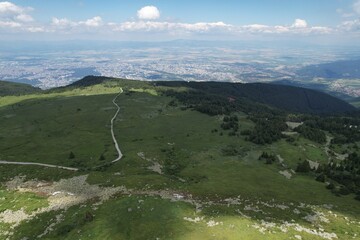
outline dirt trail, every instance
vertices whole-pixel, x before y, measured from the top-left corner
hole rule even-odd
[[[111,162],[114,163],[122,159],[123,155],[120,149],[114,133],[114,122],[118,115],[120,111],[120,107],[116,102],[116,100],[121,93],[123,93],[123,90],[121,89],[118,95],[113,99],[113,103],[117,108],[117,110],[115,114],[111,120],[111,133],[115,147],[117,151],[118,155],[118,157]]]
[[[45,167],[56,168],[68,170],[72,171],[76,171],[79,169],[75,168],[67,167],[63,166],[47,164],[31,162],[16,162],[4,161],[0,161],[0,164],[17,165],[30,165],[41,166]]]

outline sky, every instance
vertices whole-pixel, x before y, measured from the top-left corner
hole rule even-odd
[[[116,0],[109,0],[105,1],[95,0],[22,0],[0,1],[0,41],[19,40],[38,40],[42,41],[71,40],[107,40],[130,41],[163,41],[179,39],[208,40],[274,40],[297,41],[302,40],[333,44],[360,45],[360,0],[236,0]]]

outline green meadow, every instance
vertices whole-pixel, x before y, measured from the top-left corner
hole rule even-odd
[[[296,134],[292,143],[283,139],[268,145],[258,145],[246,140],[244,136],[229,136],[229,132],[220,127],[224,116],[210,116],[193,110],[185,109],[179,104],[170,104],[174,99],[163,94],[163,90],[171,88],[160,87],[144,82],[125,80],[111,80],[97,85],[85,87],[69,87],[28,95],[0,97],[0,160],[45,163],[80,168],[77,172],[43,167],[0,165],[0,177],[3,184],[17,176],[24,176],[24,182],[32,180],[54,185],[61,180],[86,175],[88,185],[114,193],[108,198],[97,196],[84,200],[76,198],[77,204],[42,211],[17,224],[6,220],[5,211],[10,209],[13,213],[21,209],[28,215],[56,203],[55,196],[43,194],[36,186],[27,189],[7,190],[5,184],[0,190],[0,238],[19,239],[242,239],[356,239],[360,232],[360,203],[354,199],[354,194],[336,196],[326,189],[326,183],[314,181],[315,175],[292,172],[300,161],[307,160],[324,164],[329,160],[323,144],[315,143]],[[121,89],[125,91],[116,100],[121,109],[114,124],[115,135],[124,156],[118,163],[109,163],[117,157],[110,133],[110,120],[117,110],[112,101]],[[245,113],[237,112],[240,130],[253,130],[254,124]],[[276,155],[278,159],[272,165],[258,160],[263,151]],[[69,190],[56,188],[55,193],[64,194],[67,202],[78,196]],[[289,172],[291,177],[284,176],[281,171]],[[175,91],[187,91],[183,88]]]

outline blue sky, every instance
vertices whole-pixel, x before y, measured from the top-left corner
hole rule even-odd
[[[105,1],[95,0],[82,0],[78,1],[74,0],[49,1],[45,0],[21,0],[12,2],[18,5],[25,6],[30,6],[34,8],[34,15],[38,19],[45,22],[50,20],[53,17],[64,17],[79,20],[99,15],[104,19],[111,21],[125,21],[135,17],[137,10],[144,6],[151,5],[155,6],[162,12],[162,18],[177,19],[188,22],[212,22],[221,21],[233,24],[250,24],[257,23],[278,25],[290,22],[297,18],[305,18],[314,24],[329,25],[338,24],[341,19],[340,15],[335,11],[340,8],[351,11],[352,0],[251,0],[245,1],[225,0],[208,0],[204,1],[184,0],[179,1],[173,0],[157,0],[152,1],[134,0],[109,0]]]
[[[149,40],[164,40],[184,38],[189,39],[219,39],[223,40],[260,39],[264,38],[275,39],[291,39],[308,38],[321,39],[325,41],[340,41],[355,43],[359,42],[360,22],[360,0],[250,0],[246,1],[224,0],[180,0],[110,0],[106,1],[86,0],[22,0],[0,1],[0,40],[19,39],[74,39]]]

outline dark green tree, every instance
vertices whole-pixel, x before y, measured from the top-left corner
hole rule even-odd
[[[70,159],[74,159],[75,158],[75,154],[71,151],[68,158]]]
[[[305,160],[303,162],[299,163],[298,164],[296,170],[296,172],[303,173],[307,173],[311,171],[311,167],[310,166],[309,161]]]

